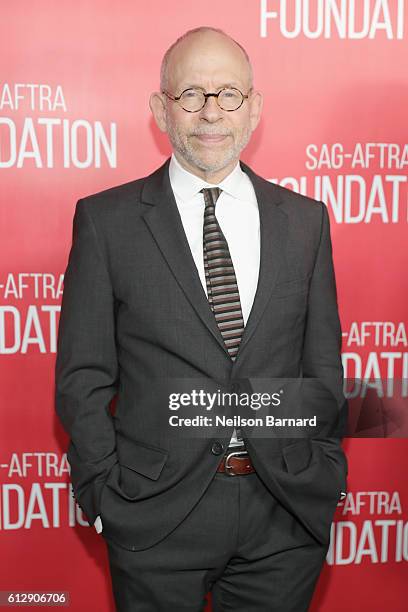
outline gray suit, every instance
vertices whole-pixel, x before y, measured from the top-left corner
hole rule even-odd
[[[159,542],[182,522],[210,485],[234,427],[214,427],[208,435],[187,436],[169,430],[167,395],[194,382],[207,392],[220,389],[238,391],[263,389],[264,381],[295,378],[319,378],[329,392],[328,404],[335,421],[346,418],[347,406],[342,390],[343,372],[340,355],[341,335],[331,249],[329,218],[324,204],[266,181],[240,162],[254,185],[259,207],[261,230],[261,265],[256,295],[235,363],[231,361],[205,295],[184,232],[168,176],[169,159],[149,176],[83,198],[77,202],[74,221],[73,242],[65,275],[58,339],[55,405],[59,417],[70,438],[68,454],[75,497],[91,524],[99,513],[103,521],[103,535],[126,550],[139,551]],[[341,437],[306,438],[256,437],[243,427],[244,439],[257,472],[273,495],[319,543],[327,545],[333,515],[342,490],[346,490],[347,460],[340,445]],[[114,395],[118,397],[114,416],[108,408]]]

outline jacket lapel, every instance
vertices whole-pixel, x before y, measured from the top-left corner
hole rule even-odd
[[[277,279],[279,270],[284,256],[287,238],[287,215],[280,206],[281,200],[278,188],[255,173],[244,163],[240,162],[242,169],[249,177],[254,187],[257,199],[260,219],[260,267],[257,287],[253,303],[243,334],[235,363],[237,363],[240,355],[252,336],[264,312]]]
[[[170,182],[168,170],[170,157],[165,163],[152,174],[146,178],[141,195],[142,202],[147,205],[143,217],[173,274],[201,320],[228,356],[228,352],[204,291],[186,236]],[[260,269],[257,288],[252,308],[246,324],[235,363],[252,336],[264,311],[276,280],[284,249],[287,231],[287,216],[279,207],[280,200],[277,188],[257,175],[244,163],[240,162],[243,171],[247,173],[254,186],[259,208],[261,235]]]

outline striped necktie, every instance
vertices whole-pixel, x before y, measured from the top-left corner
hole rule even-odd
[[[204,194],[205,208],[204,215],[203,238],[204,265],[208,299],[227,349],[231,359],[235,361],[244,329],[244,323],[238,287],[234,269],[227,242],[215,214],[215,204],[222,190],[217,187],[204,188],[200,191]]]
[[[200,191],[204,194],[205,205],[203,231],[203,243],[204,265],[208,300],[232,361],[235,361],[244,328],[244,323],[237,281],[227,242],[215,214],[215,204],[221,192],[219,187],[204,188]],[[243,444],[242,431],[239,427],[233,430],[230,446],[238,446]]]

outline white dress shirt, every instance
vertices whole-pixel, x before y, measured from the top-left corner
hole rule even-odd
[[[204,291],[208,296],[205,276],[203,250],[203,222],[205,205],[204,196],[200,191],[204,187],[219,187],[222,191],[216,203],[216,217],[227,241],[237,280],[244,321],[245,325],[253,303],[258,281],[260,258],[260,228],[258,206],[253,186],[247,174],[243,172],[238,162],[229,175],[216,185],[207,182],[183,168],[173,153],[169,165],[169,174],[171,184],[186,235],[200,278]]]
[[[254,188],[247,174],[243,172],[238,161],[231,173],[218,184],[208,183],[182,167],[173,153],[169,165],[169,178],[188,243],[206,296],[207,290],[204,267],[203,246],[204,195],[199,191],[205,187],[218,187],[222,190],[215,207],[217,219],[227,241],[236,276],[245,326],[253,304],[258,281],[260,261],[260,227],[258,205]],[[94,524],[98,533],[102,532],[102,523],[99,515]],[[229,445],[238,444],[235,427]]]

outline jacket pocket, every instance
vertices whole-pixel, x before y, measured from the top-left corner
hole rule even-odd
[[[287,281],[280,282],[276,284],[272,290],[271,296],[274,298],[281,298],[295,294],[300,293],[307,292],[309,285],[309,276],[301,278],[297,278]]]
[[[159,477],[168,458],[169,454],[167,450],[156,447],[137,441],[131,440],[118,434],[117,441],[117,452],[119,464],[153,480],[157,480]]]

